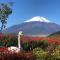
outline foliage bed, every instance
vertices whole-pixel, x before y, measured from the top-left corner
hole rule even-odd
[[[8,34],[4,35],[5,34],[0,34],[0,47],[6,47],[13,46],[17,46],[18,44],[18,39],[16,35],[12,34]]]
[[[52,41],[52,40],[49,39],[49,41],[44,39],[36,40],[27,40],[29,41],[25,40],[27,41],[23,40],[26,42],[21,41],[22,50],[21,51],[16,53],[17,52],[12,52],[8,51],[8,49],[7,48],[11,46],[17,46],[18,44],[17,45],[18,41],[17,39],[18,39],[16,35],[10,34],[8,35],[0,35],[0,60],[60,60],[60,45],[57,41],[59,40],[56,40],[56,39]],[[50,44],[49,42],[50,40]]]
[[[32,49],[34,50],[28,51],[22,51],[15,53],[17,52],[12,52],[8,51],[6,48],[2,48],[4,49],[2,52],[0,48],[0,60],[60,60],[60,45],[56,46],[55,45],[51,45],[49,46],[45,49],[43,49],[39,47]]]

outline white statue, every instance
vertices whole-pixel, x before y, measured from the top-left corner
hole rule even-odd
[[[8,51],[9,51],[13,53],[15,52],[16,53],[20,52],[20,49],[18,47],[10,46],[12,47],[8,47]]]
[[[21,41],[20,43],[21,39],[20,41],[21,35],[23,35],[22,31],[21,30],[18,34],[18,48],[22,49],[21,48],[21,43],[20,45]]]

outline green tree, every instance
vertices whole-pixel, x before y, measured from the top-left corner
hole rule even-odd
[[[37,47],[37,41],[31,41],[30,44],[30,50],[32,50]]]
[[[0,16],[1,28],[0,26],[1,29],[0,30],[2,31],[4,27],[5,29],[7,21],[8,16],[12,13],[12,11],[11,7],[13,3],[11,2],[7,4],[1,3],[0,4]]]
[[[48,45],[48,41],[46,40],[41,40],[39,41],[38,42],[38,47],[43,48],[43,49],[47,47]]]
[[[23,50],[28,51],[30,50],[30,46],[28,42],[24,43],[22,45]]]

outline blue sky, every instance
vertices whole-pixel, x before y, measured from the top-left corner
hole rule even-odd
[[[60,24],[60,0],[0,0],[0,2],[6,3],[9,2],[14,2],[13,6],[12,7],[13,12],[9,17],[7,23],[7,27],[9,27],[13,25],[20,24],[18,23],[23,23],[24,21],[29,19],[35,16],[41,16],[47,18],[49,20],[58,24]]]

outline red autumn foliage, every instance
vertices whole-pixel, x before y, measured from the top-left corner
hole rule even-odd
[[[59,40],[60,37],[56,38],[58,37],[37,37],[25,36],[21,36],[21,40],[24,44],[24,42],[37,41],[43,40],[47,40],[49,44],[56,44],[60,45],[60,38]]]
[[[8,50],[8,48],[6,47],[0,47],[0,52],[7,52]]]
[[[13,53],[6,51],[8,52],[0,52],[0,60],[33,60],[33,57],[32,52],[23,52],[25,51],[17,53]]]

